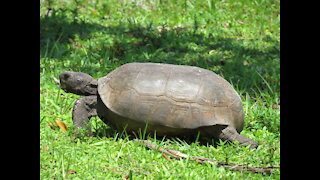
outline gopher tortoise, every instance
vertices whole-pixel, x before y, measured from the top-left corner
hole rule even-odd
[[[125,129],[127,133],[135,133],[142,131],[146,128],[147,133],[156,133],[157,136],[178,136],[185,135],[189,136],[199,133],[203,137],[218,139],[225,141],[237,141],[243,145],[250,145],[251,148],[255,148],[259,145],[250,138],[243,136],[239,134],[243,128],[244,116],[242,106],[242,102],[239,96],[232,86],[224,79],[211,71],[197,67],[181,65],[175,65],[156,63],[127,63],[114,70],[106,76],[96,80],[86,73],[68,71],[60,73],[60,85],[63,91],[85,96],[78,99],[75,103],[73,108],[72,117],[75,129],[81,128],[85,128],[88,133],[91,133],[91,129],[88,125],[91,117],[97,116],[104,122],[121,131]]]

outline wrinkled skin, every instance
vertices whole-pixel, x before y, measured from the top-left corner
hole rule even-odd
[[[72,93],[80,95],[88,96],[89,95],[96,95],[97,93],[97,86],[98,84],[96,80],[89,75],[81,72],[77,72],[68,71],[60,73],[59,77],[60,81],[60,85],[61,87],[65,92]]]
[[[123,131],[124,127],[130,132],[137,132],[137,129],[142,127],[146,125],[138,121],[133,121],[127,118],[119,116],[108,109],[101,99],[97,91],[98,82],[93,78],[90,75],[80,72],[65,71],[60,74],[60,83],[61,87],[64,91],[84,96],[76,101],[74,106],[72,116],[74,124],[76,129],[81,128],[87,129],[88,133],[91,134],[89,123],[91,117],[95,116],[99,116],[104,122],[109,123],[118,129]],[[246,146],[250,144],[250,148],[257,148],[259,144],[247,137],[243,136],[239,134],[239,130],[237,131],[234,127],[223,124],[217,124],[212,126],[205,126],[193,129],[177,128],[166,127],[159,125],[157,126],[149,125],[147,132],[151,133],[155,131],[157,132],[157,135],[167,135],[188,134],[196,134],[199,130],[202,135],[216,139],[220,139],[224,141],[237,141],[241,144]]]

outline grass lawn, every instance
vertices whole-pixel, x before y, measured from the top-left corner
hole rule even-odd
[[[237,172],[207,164],[200,164],[189,159],[168,161],[159,151],[150,150],[132,141],[126,136],[102,123],[99,118],[92,118],[94,137],[72,138],[73,128],[71,113],[74,101],[81,96],[65,93],[55,82],[53,77],[57,78],[60,72],[69,70],[85,72],[96,78],[104,76],[121,65],[130,62],[152,62],[198,66],[215,72],[231,83],[242,98],[245,115],[245,126],[241,134],[251,138],[260,144],[258,150],[253,150],[233,144],[227,144],[215,146],[210,144],[204,145],[197,142],[189,143],[176,138],[155,139],[152,135],[145,138],[162,147],[177,150],[188,155],[205,157],[222,162],[230,162],[252,166],[280,166],[280,0],[245,0],[241,1],[231,0],[123,0],[42,0],[41,4],[40,17],[40,101],[41,105],[40,118],[40,167],[41,179],[126,179],[130,173],[132,179],[280,179],[280,173],[278,169],[267,175],[244,172]],[[68,128],[67,133],[54,125],[54,120],[64,121]]]

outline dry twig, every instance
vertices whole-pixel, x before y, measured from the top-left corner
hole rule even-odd
[[[151,141],[134,139],[133,141],[141,144],[150,149],[155,149],[163,153],[164,154],[171,156],[177,159],[185,159],[189,158],[190,159],[198,162],[202,164],[207,162],[218,167],[222,167],[235,171],[239,171],[241,172],[246,171],[256,173],[268,174],[272,173],[272,170],[280,167],[250,167],[246,165],[239,165],[235,163],[228,163],[218,162],[214,160],[207,158],[195,156],[189,156],[178,151],[169,149],[162,148],[156,145],[149,142]]]

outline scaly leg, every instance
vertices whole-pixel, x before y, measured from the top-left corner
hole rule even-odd
[[[216,135],[217,137],[215,138],[225,141],[237,141],[242,145],[246,145],[244,146],[250,145],[250,147],[251,149],[256,148],[258,147],[258,143],[251,139],[247,137],[241,135],[233,128],[229,126],[223,126],[217,125],[218,130]]]
[[[86,131],[91,137],[92,133],[90,123],[90,118],[94,116],[97,116],[96,106],[97,104],[97,96],[93,95],[94,96],[86,96],[78,99],[75,103],[73,108],[72,117],[75,129],[76,130],[78,130],[80,128],[85,128]]]

